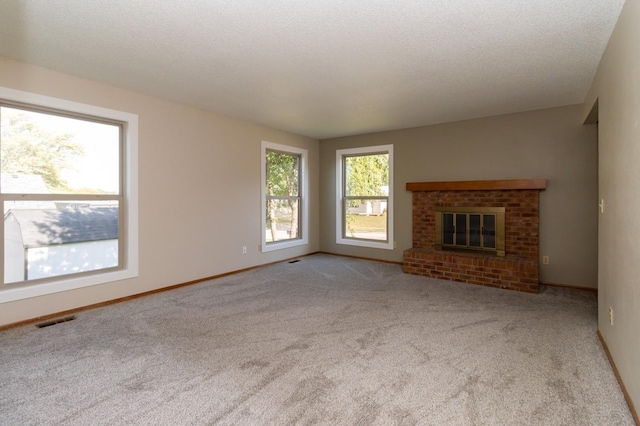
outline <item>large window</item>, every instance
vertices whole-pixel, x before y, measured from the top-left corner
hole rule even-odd
[[[0,227],[3,243],[0,247],[3,283],[0,289],[0,302],[8,301],[137,276],[137,218],[135,162],[136,158],[137,116],[129,114],[7,89],[0,88],[0,199],[4,213],[4,226]]]
[[[266,142],[262,142],[262,149],[262,243],[261,248],[263,252],[300,245],[308,243],[307,228],[308,209],[307,204],[307,150]]]
[[[337,150],[336,177],[338,199],[336,211],[336,220],[337,226],[336,243],[386,249],[394,249],[393,229],[393,145],[387,145],[379,146],[350,149]]]

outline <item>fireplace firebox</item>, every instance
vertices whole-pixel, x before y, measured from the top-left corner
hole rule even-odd
[[[505,207],[471,207],[439,206],[434,208],[435,216],[435,250],[461,250],[491,253],[501,256],[505,256]]]

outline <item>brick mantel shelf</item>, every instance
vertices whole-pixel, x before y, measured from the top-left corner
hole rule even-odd
[[[546,178],[530,179],[457,181],[433,182],[410,182],[406,184],[406,189],[413,192],[413,247],[404,252],[403,270],[408,273],[448,280],[534,293],[538,293],[539,263],[539,191],[546,189]],[[505,206],[505,256],[501,257],[484,253],[435,250],[435,209],[442,206],[474,207]]]

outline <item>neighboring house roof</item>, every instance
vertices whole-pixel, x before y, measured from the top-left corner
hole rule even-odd
[[[49,191],[41,175],[25,174],[0,174],[0,183],[3,193],[9,193],[44,194],[48,194]]]
[[[61,209],[45,209],[13,210],[8,213],[7,217],[12,216],[19,223],[25,248],[94,241],[118,239],[118,208],[112,207],[101,207],[89,208]]]
[[[48,194],[50,193],[41,175],[21,174],[0,174],[0,187],[5,194]],[[8,201],[4,203],[4,211],[5,215],[10,209],[52,209],[56,207],[54,202],[50,201]]]

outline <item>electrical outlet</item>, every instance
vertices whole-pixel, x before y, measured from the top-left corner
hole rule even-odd
[[[242,253],[245,254],[247,253],[247,248],[248,247],[244,246],[242,248]]]
[[[543,256],[542,258],[542,262],[544,265],[548,265],[550,263],[549,260],[549,256]]]
[[[600,209],[600,213],[604,213],[604,199],[601,199],[599,205]]]
[[[612,307],[609,307],[609,315],[610,325],[613,326],[613,311]]]

